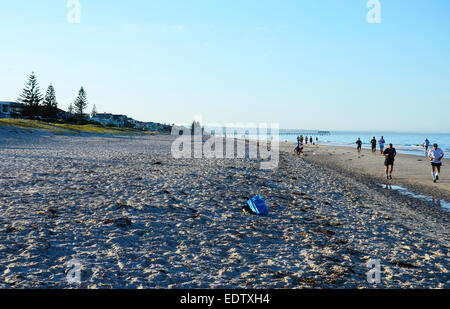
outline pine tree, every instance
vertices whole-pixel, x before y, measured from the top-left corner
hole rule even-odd
[[[38,111],[38,108],[42,100],[42,97],[37,79],[33,71],[32,72],[22,93],[18,99],[19,102],[25,104],[26,108],[26,113],[32,116],[36,115]]]
[[[74,103],[75,113],[77,117],[81,120],[83,116],[83,113],[87,106],[87,99],[86,94],[83,87],[80,88],[78,96]]]
[[[47,90],[42,106],[44,107],[40,108],[41,112],[42,115],[47,118],[56,118],[57,116],[57,108],[58,102],[57,104],[56,97],[54,87],[50,85]]]
[[[92,117],[96,117],[97,113],[97,110],[95,105],[94,104],[91,114]]]
[[[71,116],[72,116],[74,111],[72,103],[71,103],[68,108],[68,112],[70,115]]]
[[[54,108],[55,110],[58,106],[56,99],[55,91],[53,85],[50,84],[47,90],[44,101],[43,100],[43,105],[49,108]]]

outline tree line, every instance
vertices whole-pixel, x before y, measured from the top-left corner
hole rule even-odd
[[[79,124],[93,123],[100,124],[100,123],[90,120],[84,118],[86,109],[88,104],[87,95],[83,87],[81,87],[74,102],[69,104],[68,111],[69,117],[65,116],[59,118],[58,113],[62,111],[58,107],[58,102],[56,98],[56,92],[54,86],[50,83],[44,97],[42,94],[35,73],[32,72],[17,102],[24,104],[24,108],[22,111],[22,117],[34,119],[36,118],[48,121],[59,120],[62,118],[68,122],[75,122]],[[171,132],[173,125],[158,124],[160,132]],[[92,118],[97,115],[97,110],[94,104],[91,114]],[[130,128],[134,125],[130,123],[126,123]]]
[[[25,108],[22,114],[24,116],[33,118],[39,116],[46,118],[56,118],[58,111],[58,103],[56,98],[56,94],[54,86],[50,84],[47,89],[45,96],[42,95],[35,73],[32,72],[21,94],[18,99],[18,102],[24,104]],[[86,92],[82,86],[78,92],[78,95],[74,102],[69,105],[68,111],[71,117],[81,120],[83,119],[84,112],[87,108],[88,102]],[[96,111],[95,106],[92,112]]]

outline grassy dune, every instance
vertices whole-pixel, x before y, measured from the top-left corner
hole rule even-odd
[[[36,120],[16,119],[0,119],[0,127],[10,127],[21,130],[27,132],[32,132],[35,130],[41,130],[49,132],[56,134],[74,134],[87,133],[108,134],[112,134],[116,135],[121,134],[157,134],[157,132],[136,130],[137,129],[124,128],[102,127],[104,126],[90,124],[82,125],[71,124],[65,123],[49,123]]]

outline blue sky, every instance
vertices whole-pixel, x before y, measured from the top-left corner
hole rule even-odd
[[[89,111],[94,103],[98,111],[126,114],[139,120],[173,123],[187,122],[197,115],[210,122],[278,122],[284,128],[335,130],[363,130],[421,132],[450,132],[450,0],[413,1],[405,0],[381,0],[381,24],[369,24],[365,18],[369,10],[366,6],[367,0],[291,0],[274,1],[254,0],[145,0],[116,1],[98,0],[81,0],[81,24],[70,24],[65,17],[69,11],[66,0],[16,0],[0,2],[0,37],[2,43],[0,73],[0,100],[16,100],[32,70],[36,72],[43,92],[53,82],[61,108],[65,108],[75,99],[80,86],[84,86],[90,103]]]

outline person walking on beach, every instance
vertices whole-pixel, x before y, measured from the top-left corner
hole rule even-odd
[[[428,152],[429,144],[430,146],[430,141],[426,138],[424,143],[423,145],[425,149],[425,154],[427,157]]]
[[[360,153],[362,148],[362,142],[360,138],[358,138],[357,142],[356,140],[357,148],[358,153]]]
[[[306,136],[305,140],[306,146],[308,143],[308,136]]]
[[[304,138],[302,134],[300,137],[300,140],[299,140],[301,144],[303,144]]]
[[[311,135],[310,139],[310,143],[312,146],[313,142],[313,137]]]
[[[386,157],[385,162],[385,170],[387,180],[392,179],[392,175],[394,163],[396,155],[396,149],[394,148],[392,142],[387,149],[383,152],[383,155]]]
[[[379,141],[380,152],[382,156],[383,154],[385,145],[385,141],[383,135]]]
[[[443,153],[442,149],[438,148],[438,144],[434,144],[432,149],[428,152],[428,158],[429,158],[431,162],[432,170],[433,182],[436,183],[439,178],[440,169],[442,165],[442,160],[444,156],[444,151]]]
[[[376,151],[376,147],[377,141],[375,135],[371,141],[372,151],[372,153],[375,153]]]

